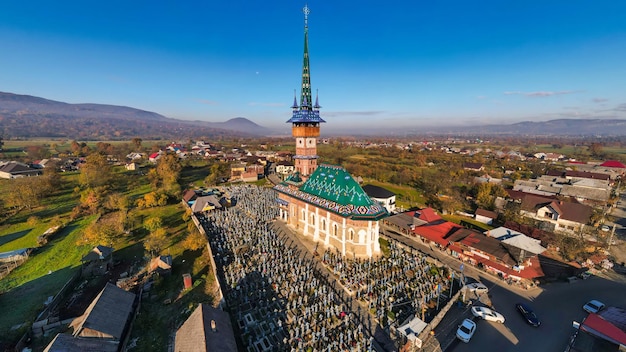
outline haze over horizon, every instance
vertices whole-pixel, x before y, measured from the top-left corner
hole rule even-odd
[[[418,126],[508,123],[566,118],[626,118],[626,64],[626,36],[626,2],[603,0],[591,3],[579,0],[513,3],[489,0],[475,3],[453,1],[444,3],[408,2],[399,7],[367,0],[336,3],[309,1],[309,44],[312,89],[319,90],[322,117],[328,122],[324,128],[403,126]],[[299,96],[303,47],[303,1],[252,2],[236,0],[228,2],[191,2],[166,4],[143,1],[126,2],[116,1],[94,3],[84,7],[84,2],[8,2],[0,13],[0,39],[5,46],[0,61],[4,70],[0,91],[31,95],[71,103],[94,103],[129,106],[184,120],[225,121],[240,115],[268,128],[286,128],[295,89]]]

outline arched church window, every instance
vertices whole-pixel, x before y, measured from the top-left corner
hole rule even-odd
[[[321,229],[322,231],[326,231],[326,220],[322,218],[321,223]]]
[[[314,214],[311,214],[311,225],[314,226],[316,225],[315,216]]]
[[[306,218],[306,213],[304,209],[303,209],[301,213],[302,215],[302,220],[305,220]]]
[[[355,234],[353,229],[350,229],[349,232],[349,237],[350,241],[354,241],[354,234]]]
[[[334,224],[333,227],[333,235],[336,237],[338,237],[338,228],[337,224]]]

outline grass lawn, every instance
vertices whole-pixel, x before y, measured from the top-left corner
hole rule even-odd
[[[400,185],[389,183],[381,182],[376,180],[370,179],[364,180],[364,184],[370,184],[388,189],[390,191],[396,193],[396,206],[404,208],[405,210],[414,207],[424,207],[426,201],[424,196],[414,188],[408,186]]]
[[[3,312],[0,321],[0,336],[8,336],[10,328],[14,325],[33,320],[38,312],[42,310],[44,301],[50,296],[54,296],[79,267],[81,258],[87,253],[88,248],[77,247],[76,242],[85,227],[93,220],[95,216],[90,216],[71,223],[54,236],[48,244],[34,251],[28,260],[0,281],[0,311]],[[37,227],[20,238],[10,242],[3,247],[20,243],[27,244],[44,231]]]

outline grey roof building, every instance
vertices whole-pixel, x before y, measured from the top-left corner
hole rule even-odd
[[[234,334],[229,315],[225,312],[219,309],[214,308],[206,304],[200,304],[189,317],[176,333],[175,344],[175,352],[207,352],[211,351],[228,352],[237,352],[237,347]]]

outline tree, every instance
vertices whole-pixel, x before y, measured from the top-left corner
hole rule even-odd
[[[153,232],[162,227],[162,219],[159,217],[151,217],[144,221],[144,226],[148,231]]]
[[[600,143],[594,142],[589,145],[589,151],[592,156],[598,158],[603,156],[603,145]]]
[[[78,142],[74,140],[74,141],[71,142],[70,149],[73,155],[78,156],[84,153],[85,150],[89,150],[85,142],[78,143]]]
[[[168,197],[166,194],[158,192],[151,192],[144,195],[144,197],[137,200],[137,206],[141,208],[150,207],[162,206],[167,204]]]
[[[136,137],[132,139],[132,143],[135,148],[136,152],[137,151],[141,150],[142,139],[138,137]]]
[[[166,230],[162,228],[159,228],[154,231],[150,233],[144,242],[144,247],[153,257],[157,255],[166,246],[167,238],[167,234]]]
[[[187,222],[191,217],[192,213],[193,215],[191,208],[187,207],[186,207],[185,211],[182,216],[183,221]],[[195,227],[195,224],[194,225]]]
[[[86,157],[86,161],[82,166],[80,170],[79,181],[80,184],[85,187],[96,187],[109,184],[112,178],[112,169],[107,160],[105,155],[97,153],[92,153]]]
[[[127,212],[130,206],[130,199],[125,195],[121,193],[112,193],[106,198],[105,205],[108,209],[113,210],[118,210],[123,212]]]
[[[5,200],[7,206],[18,208],[31,208],[39,205],[41,200],[40,188],[38,186],[36,179],[28,178],[19,178],[11,181],[12,185],[7,190]]]
[[[491,194],[491,183],[480,183],[477,188],[476,195],[476,203],[479,207],[487,209],[491,209],[493,205],[494,200]]]
[[[101,218],[93,222],[86,227],[81,238],[77,244],[82,245],[82,244],[97,245],[101,244],[106,245],[111,245],[120,232],[118,221],[115,217],[104,218],[106,219]]]
[[[190,231],[183,242],[183,246],[187,249],[194,251],[202,248],[206,245],[207,241],[204,235],[202,235],[194,225],[194,230]],[[194,223],[189,223],[192,224]]]
[[[94,214],[98,212],[103,204],[106,191],[104,187],[99,187],[95,188],[89,188],[82,192],[80,202],[81,207],[86,210],[90,214]]]
[[[175,154],[167,153],[157,161],[156,172],[162,188],[165,192],[171,195],[178,195],[180,192],[180,185],[177,183],[180,176],[180,172],[182,168],[179,159]]]
[[[30,216],[27,220],[27,224],[30,226],[34,227],[38,225],[40,221],[40,218],[34,215],[32,216]]]
[[[111,143],[98,142],[96,145],[96,151],[101,154],[108,155],[113,155],[114,153],[114,148]]]
[[[28,155],[28,157],[32,160],[39,160],[50,157],[50,153],[48,149],[42,146],[29,146],[25,148]]]

